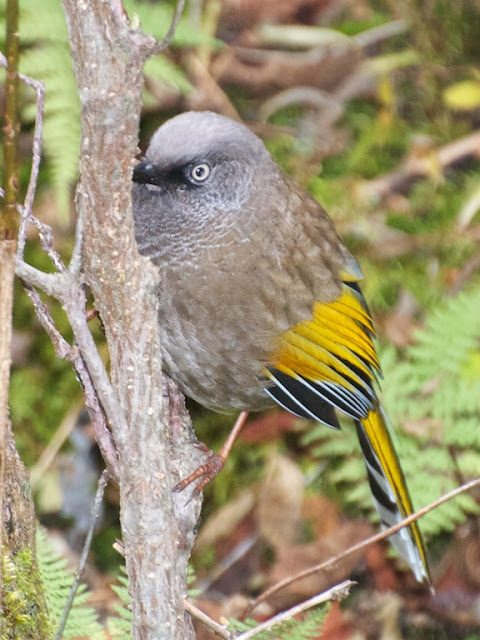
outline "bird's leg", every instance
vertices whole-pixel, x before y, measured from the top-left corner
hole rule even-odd
[[[198,443],[197,446],[208,454],[208,459],[206,463],[200,466],[190,475],[176,484],[173,490],[177,492],[181,491],[198,479],[201,478],[200,482],[195,486],[194,495],[199,494],[210,481],[217,476],[220,471],[222,470],[235,441],[243,426],[248,415],[248,411],[242,411],[238,416],[225,442],[217,454],[212,451],[203,443]]]

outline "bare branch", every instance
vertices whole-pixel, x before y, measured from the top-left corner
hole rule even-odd
[[[37,112],[34,135],[32,168],[24,206],[16,204],[17,210],[21,213],[22,217],[19,233],[16,266],[16,273],[26,284],[26,291],[32,301],[42,324],[52,340],[57,356],[70,361],[83,385],[87,405],[99,446],[106,463],[110,469],[113,477],[118,477],[118,460],[110,432],[108,428],[105,414],[84,361],[78,350],[70,346],[56,329],[50,314],[33,287],[36,286],[65,304],[74,290],[80,288],[76,280],[66,278],[66,268],[58,253],[53,246],[53,236],[50,226],[43,223],[33,215],[32,209],[38,178],[41,155],[45,92],[44,83],[19,73],[20,80],[37,91]],[[23,261],[23,256],[26,239],[27,228],[30,223],[37,227],[42,247],[59,273],[50,274],[39,271]],[[0,52],[0,66],[9,67],[6,58]],[[78,274],[80,267],[77,260],[74,264],[74,273]],[[95,348],[90,357],[100,360]],[[79,250],[73,254],[78,259]],[[97,361],[96,371],[100,368]],[[76,310],[81,311],[76,304]]]
[[[111,433],[108,427],[106,416],[103,406],[100,402],[98,393],[84,359],[78,348],[69,344],[58,331],[46,306],[42,301],[37,291],[29,283],[24,282],[25,290],[33,305],[38,318],[51,340],[58,358],[68,360],[72,365],[82,385],[85,397],[85,401],[94,429],[96,440],[102,455],[112,476],[117,479],[119,474],[118,467],[118,459]],[[94,347],[89,354],[90,360],[95,362],[95,370],[102,369],[107,376],[85,320],[86,329],[81,332],[83,336],[87,332]],[[20,261],[20,272],[28,272],[34,268]],[[51,278],[65,279],[65,274],[42,274]],[[61,300],[65,296],[63,291],[58,292],[56,286],[54,296]],[[88,336],[83,340],[88,343]],[[78,320],[76,324],[81,324]]]
[[[185,610],[201,622],[209,629],[219,636],[227,640],[249,640],[262,632],[271,630],[273,627],[284,623],[290,620],[299,614],[324,602],[342,599],[348,595],[351,587],[356,583],[350,580],[346,580],[341,583],[296,605],[285,611],[280,613],[248,630],[239,634],[235,634],[229,631],[225,626],[218,623],[188,600],[184,597],[184,602]]]
[[[178,0],[177,4],[171,24],[169,29],[165,37],[159,42],[157,42],[150,52],[149,56],[153,56],[157,55],[163,51],[169,46],[171,42],[181,17],[185,4],[185,0]]]
[[[16,275],[26,283],[32,286],[39,288],[50,296],[54,297],[59,300],[63,300],[66,294],[66,285],[65,274],[53,273],[47,273],[37,269],[17,257],[15,268]]]
[[[327,92],[314,87],[307,87],[297,86],[285,90],[278,93],[263,102],[259,110],[259,120],[265,122],[277,111],[293,104],[304,104],[315,107],[318,110],[328,109],[334,112],[336,117],[340,118],[343,112],[343,105],[333,96]]]
[[[16,194],[18,185],[17,162],[17,139],[19,128],[18,117],[18,78],[17,74],[18,60],[18,2],[9,2],[7,6],[7,51],[11,63],[5,84],[4,135],[3,148],[4,174],[3,178],[5,187],[2,191],[5,199],[0,213],[0,550],[7,544],[4,538],[5,521],[4,514],[5,508],[11,508],[7,503],[5,486],[7,459],[7,448],[10,424],[8,406],[10,364],[11,360],[12,320],[13,297],[14,263],[18,222],[16,211]],[[0,589],[3,585],[2,576],[2,568],[0,565]]]
[[[38,178],[41,156],[43,124],[43,120],[45,97],[45,87],[44,83],[19,73],[18,77],[25,85],[33,87],[37,94],[37,104],[35,126],[34,130],[33,151],[32,167],[23,209],[21,211],[22,215],[22,219],[19,231],[18,242],[17,255],[23,257],[26,239],[26,230],[29,222],[34,222],[31,219],[33,204]],[[0,65],[8,69],[8,62],[4,55],[0,53]]]
[[[75,403],[64,417],[55,433],[52,437],[34,465],[30,469],[30,482],[34,492],[41,478],[53,462],[61,448],[73,431],[78,423],[79,415],[84,408],[84,403],[83,399]]]
[[[204,624],[209,629],[219,636],[227,640],[232,640],[232,634],[225,626],[220,624],[210,617],[197,607],[184,596],[184,604],[185,610],[191,614],[195,618]]]
[[[403,33],[408,30],[409,26],[405,20],[399,19],[372,28],[350,37],[330,28],[323,28],[318,26],[265,24],[258,27],[256,31],[256,35],[261,45],[266,48],[278,47],[297,50],[317,48],[327,49],[333,46],[340,48],[347,48],[354,44],[363,49],[376,45],[383,41]]]
[[[95,524],[101,507],[106,486],[110,478],[109,470],[104,470],[101,475],[98,484],[91,515],[90,524],[87,534],[79,563],[74,580],[71,586],[70,593],[64,608],[57,632],[55,635],[55,640],[62,640],[63,633],[67,620],[70,611],[85,567],[89,552],[94,531]]]
[[[449,143],[438,149],[430,149],[426,152],[417,154],[413,153],[402,162],[397,170],[370,181],[364,183],[358,187],[358,196],[365,201],[380,200],[389,194],[400,189],[417,178],[428,176],[440,176],[445,168],[469,156],[480,157],[480,132],[478,130],[464,137]]]
[[[360,47],[365,48],[377,45],[381,42],[404,33],[409,30],[409,25],[404,19],[397,19],[392,21],[385,23],[362,32],[354,36],[354,39]]]
[[[249,640],[259,634],[260,632],[272,629],[275,626],[291,619],[296,615],[321,603],[333,600],[340,600],[347,596],[351,587],[356,583],[350,580],[346,580],[322,593],[315,596],[279,614],[249,630],[236,636],[234,640]]]
[[[395,525],[379,533],[372,536],[340,553],[326,561],[312,567],[287,578],[274,585],[265,591],[250,604],[243,613],[242,617],[249,615],[256,607],[260,603],[294,582],[313,574],[322,571],[326,572],[332,568],[338,563],[348,557],[362,551],[367,547],[389,537],[439,506],[455,497],[480,485],[480,478],[476,478],[447,493],[428,505],[420,509],[416,512]]]

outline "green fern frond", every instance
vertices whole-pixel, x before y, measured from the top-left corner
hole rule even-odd
[[[295,618],[291,619],[280,624],[267,631],[260,633],[254,637],[259,640],[315,640],[322,637],[322,627],[326,617],[330,609],[330,602],[324,605],[318,606],[309,610],[303,614],[301,619]],[[241,633],[255,627],[258,623],[250,619],[244,621],[232,620],[229,623],[229,629],[233,632]]]
[[[459,374],[472,353],[478,345],[477,341],[480,334],[480,289],[461,293],[457,297],[449,299],[443,306],[431,313],[424,327],[415,333],[416,343],[409,351],[410,358],[417,363],[416,374],[425,377],[441,374]]]
[[[113,640],[130,640],[132,626],[131,599],[128,590],[128,578],[125,566],[121,566],[117,581],[119,583],[111,587],[118,597],[121,603],[114,605],[114,609],[117,615],[116,617],[110,616],[107,621],[107,628]]]
[[[50,622],[53,629],[58,627],[67,600],[74,577],[74,572],[67,568],[67,560],[59,555],[49,540],[43,528],[38,527],[36,540],[37,548],[37,561],[44,586],[47,609]],[[105,640],[106,638],[103,628],[98,619],[98,615],[92,607],[86,604],[90,594],[85,585],[80,585],[68,618],[63,636],[64,640],[69,640],[73,638],[86,636],[94,640]]]

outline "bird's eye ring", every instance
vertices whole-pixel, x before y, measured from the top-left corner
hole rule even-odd
[[[210,166],[205,163],[201,163],[194,166],[191,170],[190,174],[192,179],[197,182],[202,182],[206,180],[209,176],[211,172]]]

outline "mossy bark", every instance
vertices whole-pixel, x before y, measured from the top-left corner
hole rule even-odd
[[[35,516],[27,471],[21,461],[16,450],[8,408],[8,400],[11,348],[14,270],[18,224],[17,199],[18,177],[18,163],[17,152],[19,128],[18,105],[18,0],[7,0],[7,12],[6,55],[8,66],[5,88],[4,133],[4,202],[0,217],[0,639],[7,640],[19,638],[23,640],[48,639],[51,635],[49,628],[41,581],[35,562]]]

